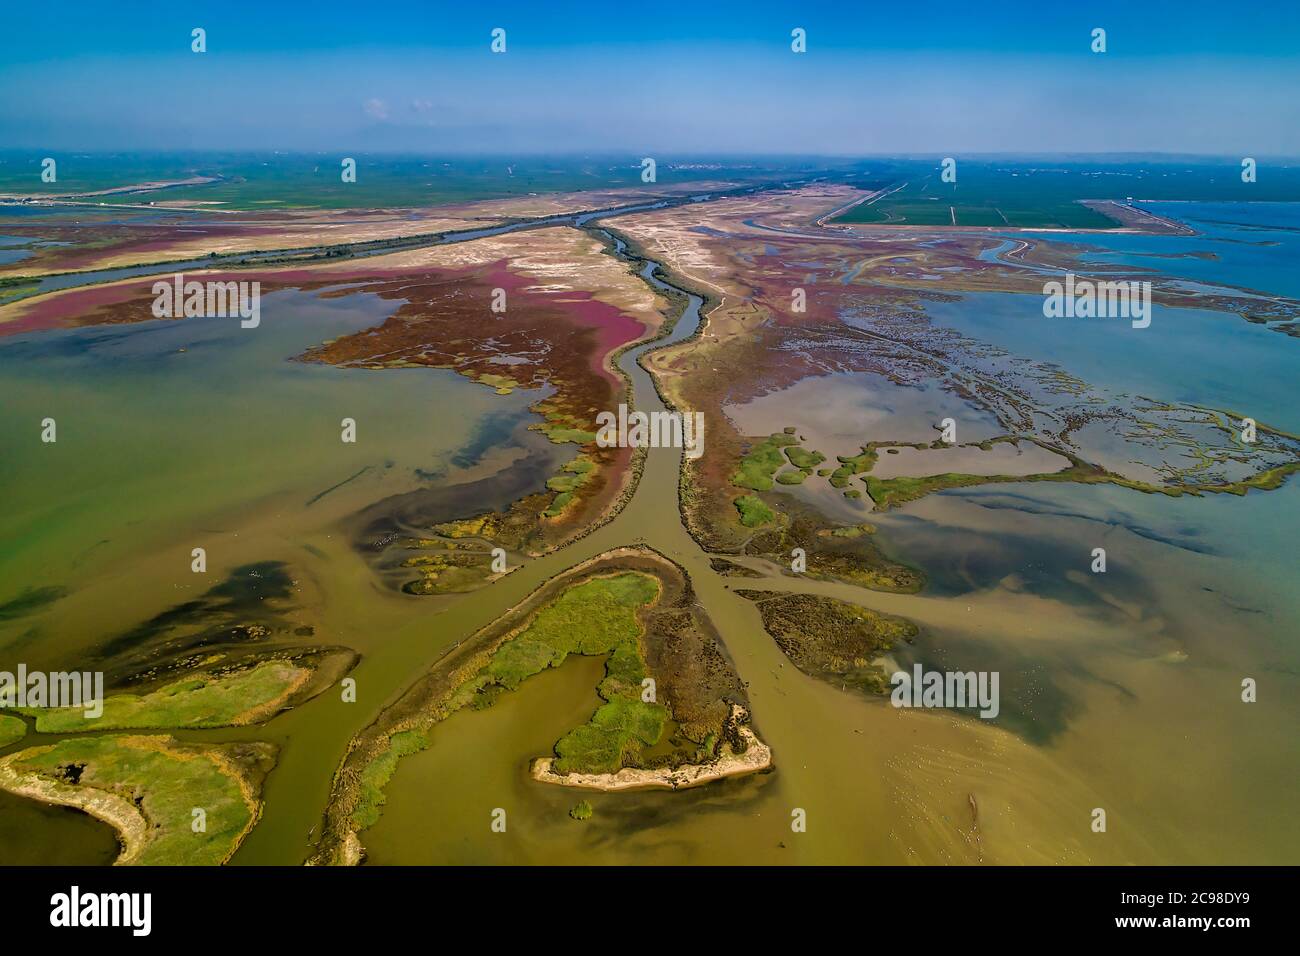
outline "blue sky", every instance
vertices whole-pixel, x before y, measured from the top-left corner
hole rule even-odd
[[[21,3],[6,9],[0,44],[0,144],[31,149],[281,149],[524,152],[599,151],[667,154],[769,152],[855,155],[889,153],[1161,151],[1245,155],[1300,155],[1300,4],[1291,2],[947,3],[631,3],[312,2],[118,3]],[[191,28],[207,29],[208,53],[190,53]],[[791,53],[790,30],[807,29],[808,53]],[[507,54],[489,52],[492,28],[507,30]],[[1094,26],[1107,29],[1107,53],[1089,51]]]

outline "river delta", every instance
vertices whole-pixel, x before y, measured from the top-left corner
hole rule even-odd
[[[174,219],[0,215],[7,297],[0,309],[0,490],[0,666],[105,672],[105,721],[11,707],[0,720],[0,845],[7,860],[93,863],[1274,863],[1294,860],[1300,603],[1293,585],[1300,419],[1288,399],[1296,362],[1295,223],[1287,204],[1150,203],[1099,231],[949,230],[836,220],[871,192],[828,182],[719,182],[668,191],[627,190],[460,204],[402,216],[384,210]],[[1042,283],[1065,272],[1151,281],[1152,325],[1043,317]],[[257,330],[227,318],[156,319],[150,311],[153,278],[183,270],[187,277],[260,281],[264,300]],[[914,667],[1000,673],[999,716],[889,706],[889,674]],[[704,454],[598,446],[595,416],[620,405],[704,414]],[[1090,829],[1095,807],[1107,808],[1109,832]],[[1258,704],[1241,702],[1245,678],[1259,684]],[[43,420],[57,421],[57,442],[40,441]]]

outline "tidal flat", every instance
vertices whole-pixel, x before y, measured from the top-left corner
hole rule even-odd
[[[1214,272],[1215,258],[1160,258],[1142,252],[1191,237],[1123,232],[1089,252],[1090,234],[1004,241],[991,235],[841,231],[817,223],[854,191],[816,186],[619,216],[614,245],[578,230],[546,230],[280,272],[256,339],[216,320],[113,322],[115,288],[36,300],[15,311],[46,324],[2,340],[6,443],[26,449],[4,481],[16,500],[0,555],[0,658],[55,665],[101,652],[141,700],[202,665],[340,647],[358,654],[355,703],[333,686],[243,724],[173,731],[186,746],[275,746],[278,766],[262,783],[258,823],[203,858],[241,863],[356,862],[468,862],[1191,862],[1282,862],[1293,858],[1300,836],[1288,821],[1295,756],[1296,605],[1288,528],[1295,526],[1294,423],[1278,394],[1295,340],[1262,315],[1249,290],[1284,290],[1266,270]],[[629,643],[494,660],[512,641],[493,622],[601,554],[646,545],[676,569],[693,601],[670,605],[715,654],[654,656],[682,646],[670,627],[633,662]],[[1153,325],[1175,356],[1130,357],[1114,337],[1066,341],[1031,315],[1044,270],[1127,249],[1161,275],[1166,300]],[[573,790],[535,779],[535,760],[550,753],[583,776],[695,766],[740,699],[775,769],[683,789],[586,793],[593,814],[575,824]],[[583,413],[624,393],[648,411],[672,405],[706,412],[706,455],[690,463],[671,448],[604,465],[605,484],[582,484]],[[992,722],[950,712],[902,711],[835,678],[913,665],[1002,673],[1003,711]],[[764,625],[765,602],[861,609],[860,619],[899,621],[901,640],[865,640],[851,658],[787,627],[816,615],[787,615],[775,636]],[[412,695],[447,675],[446,661],[463,661],[462,704],[426,729]],[[1011,441],[1069,474],[1050,482],[976,466],[982,455],[1011,458]],[[33,731],[6,751],[55,747],[53,773],[98,739]],[[73,825],[32,805],[11,840],[68,839]],[[496,328],[473,305],[500,279],[526,308]],[[1259,407],[1263,441],[1248,451],[1231,441],[1231,417]],[[610,676],[655,676],[665,717]],[[1087,830],[1087,810],[1103,804],[1121,824],[1100,841]],[[615,253],[622,245],[678,289],[671,293]],[[506,545],[508,573],[478,574],[492,545]],[[33,438],[47,413],[60,420],[59,443],[42,448]],[[1184,265],[1213,293],[1173,294]],[[1239,702],[1243,674],[1268,689],[1256,706]],[[939,421],[952,417],[957,445],[934,448]],[[1154,493],[1177,486],[1235,488],[1240,494]],[[338,441],[342,416],[361,424],[355,447]],[[806,315],[788,309],[794,286],[811,291]],[[190,570],[195,543],[206,544],[211,572]],[[791,837],[793,807],[807,811],[810,830]],[[1258,357],[1266,374],[1257,383],[1237,372]],[[1109,553],[1105,575],[1089,570],[1095,546]],[[569,319],[564,356],[550,341]],[[661,348],[643,344],[677,321]],[[1199,392],[1185,368],[1207,369]]]

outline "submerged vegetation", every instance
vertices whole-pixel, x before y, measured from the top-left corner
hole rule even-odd
[[[411,594],[456,593],[473,590],[492,578],[489,546],[486,541],[460,542],[443,538],[422,538],[409,542],[408,549],[429,552],[410,556],[401,561],[400,568],[415,570],[419,577],[405,582],[401,590]]]
[[[889,685],[888,675],[875,661],[901,641],[911,642],[919,632],[916,625],[904,619],[824,596],[747,590],[737,590],[737,594],[756,603],[766,629],[786,656],[803,672],[844,686],[858,687],[874,693],[884,693]]]
[[[839,526],[821,516],[816,510],[793,499],[783,499],[780,504],[782,510],[769,528],[762,529],[747,542],[744,552],[787,566],[794,548],[801,548],[806,556],[806,575],[816,578],[842,581],[875,590],[906,593],[915,593],[923,588],[925,577],[921,570],[888,558],[874,542],[874,528],[870,525]]]

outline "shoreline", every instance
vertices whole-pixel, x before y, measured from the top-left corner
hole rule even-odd
[[[735,754],[729,747],[714,763],[685,765],[674,768],[644,769],[625,767],[612,774],[559,774],[551,769],[556,758],[552,756],[535,758],[530,764],[529,775],[536,782],[608,793],[652,789],[681,790],[705,785],[723,779],[771,770],[773,764],[771,749],[758,738],[749,727],[742,724],[736,730],[747,746],[742,754]]]
[[[62,783],[34,772],[17,771],[12,765],[16,758],[29,754],[29,750],[12,754],[0,760],[0,789],[17,796],[53,805],[70,807],[88,814],[113,828],[121,848],[112,865],[132,865],[145,850],[150,825],[143,815],[129,800],[107,791]]]
[[[226,865],[261,818],[264,806],[260,788],[278,756],[278,749],[269,744],[233,745],[200,745],[184,743],[169,735],[133,734],[102,737],[124,748],[159,752],[176,761],[202,760],[210,763],[214,772],[234,784],[247,815],[238,833],[223,844],[214,844],[220,855],[209,853],[206,858],[144,859],[160,840],[165,841],[182,829],[189,829],[189,820],[178,823],[165,817],[151,817],[143,802],[152,793],[165,793],[169,781],[152,779],[127,785],[116,779],[112,784],[89,782],[68,783],[41,769],[21,769],[15,764],[45,755],[64,743],[36,746],[0,758],[0,790],[50,805],[70,807],[85,813],[113,828],[121,850],[111,865]],[[130,797],[115,791],[129,785]]]

